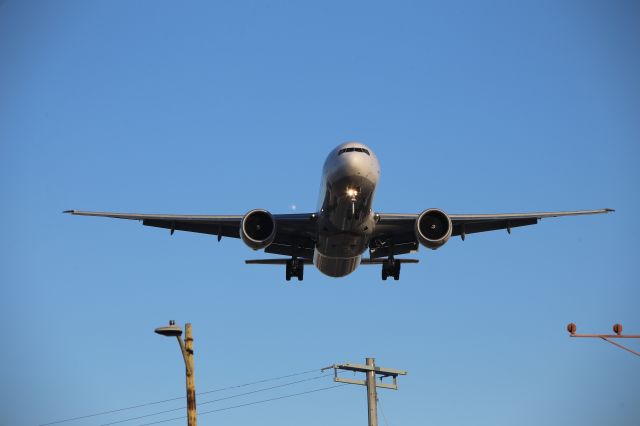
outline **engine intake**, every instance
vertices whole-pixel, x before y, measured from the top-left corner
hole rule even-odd
[[[263,249],[270,245],[274,240],[276,233],[276,223],[271,213],[262,209],[256,209],[250,211],[243,217],[240,228],[240,237],[246,245],[255,250]]]
[[[420,214],[417,219],[415,225],[415,231],[418,241],[424,246],[434,250],[445,244],[451,236],[453,227],[451,220],[445,212],[439,209],[427,209]]]

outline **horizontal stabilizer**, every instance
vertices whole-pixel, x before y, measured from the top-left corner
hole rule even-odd
[[[366,259],[362,259],[361,261],[361,265],[376,265],[383,264],[383,262],[387,259],[381,258],[376,258],[372,259],[368,258]],[[402,264],[407,263],[419,263],[419,259],[401,258],[395,258],[394,260],[397,262]]]
[[[245,264],[252,264],[273,265],[285,265],[291,259],[281,258],[274,258],[272,259],[255,259],[245,260]],[[298,259],[306,264],[312,264],[312,259]]]
[[[245,264],[277,265],[285,265],[291,259],[283,258],[274,258],[270,259],[253,259],[245,260]],[[361,265],[381,265],[386,259],[380,258],[375,258],[373,259],[367,258],[365,259],[361,259]],[[412,259],[397,258],[394,260],[401,264],[408,263],[419,263],[419,259]],[[298,259],[308,265],[313,263],[311,259],[303,258],[305,259]]]

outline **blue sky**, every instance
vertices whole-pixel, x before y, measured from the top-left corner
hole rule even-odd
[[[203,391],[375,356],[381,366],[409,370],[398,392],[381,390],[380,399],[389,424],[491,425],[600,424],[635,425],[640,417],[639,358],[603,342],[569,339],[563,327],[573,320],[581,332],[606,332],[619,321],[628,333],[640,333],[639,247],[640,69],[640,7],[633,1],[457,2],[154,2],[7,1],[0,6],[0,194],[3,199],[0,254],[0,317],[6,333],[0,357],[0,425],[29,425],[183,395],[184,375],[177,344],[152,333],[169,319],[194,323],[198,391]],[[261,257],[238,241],[148,228],[134,222],[66,216],[61,210],[76,209],[167,213],[240,214],[258,206],[280,213],[315,209],[322,162],[330,150],[347,139],[366,142],[380,158],[382,173],[374,205],[378,212],[416,212],[435,206],[451,213],[485,213],[613,207],[614,215],[545,220],[537,226],[454,239],[436,252],[420,250],[420,264],[404,266],[400,282],[380,282],[378,268],[363,267],[344,279],[330,279],[309,267],[302,285],[284,283],[282,268],[244,265],[243,259]],[[365,389],[346,387],[200,417],[200,424],[347,425],[366,423]],[[202,411],[332,385],[328,377],[244,398],[200,407]],[[96,425],[141,414],[135,411],[67,424]]]

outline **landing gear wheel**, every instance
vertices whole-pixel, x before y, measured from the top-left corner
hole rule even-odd
[[[295,258],[286,261],[286,266],[285,277],[287,281],[290,281],[292,277],[296,277],[299,281],[303,281],[304,271],[304,260],[299,259]]]
[[[304,276],[304,265],[303,261],[297,261],[299,262],[297,276],[298,281],[302,281]]]
[[[291,279],[292,274],[291,271],[291,266],[290,261],[287,261],[286,265],[286,269],[285,274],[286,281],[290,281]]]
[[[400,267],[401,263],[393,258],[383,261],[382,266],[382,275],[381,273],[382,280],[386,280],[390,276],[394,278],[394,280],[399,280],[400,274]]]
[[[395,281],[399,280],[400,274],[400,269],[401,263],[397,261],[395,263],[393,275]]]

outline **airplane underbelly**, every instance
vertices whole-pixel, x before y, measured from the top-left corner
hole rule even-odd
[[[318,243],[314,252],[314,265],[324,274],[334,277],[339,277],[347,275],[354,271],[360,265],[361,256],[368,246],[368,234],[345,233],[325,234],[320,233]]]
[[[361,255],[368,247],[368,234],[360,234],[353,232],[338,232],[331,234],[319,233],[316,248],[322,255],[330,257],[353,257]]]
[[[360,264],[361,256],[359,255],[352,257],[331,257],[322,254],[316,249],[314,252],[314,257],[313,262],[317,269],[324,274],[333,277],[343,277],[353,272]]]

